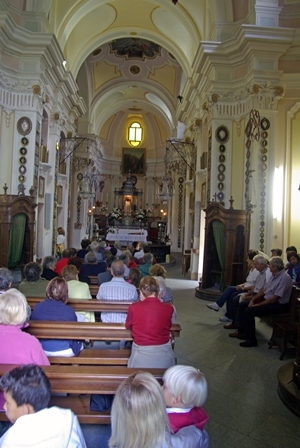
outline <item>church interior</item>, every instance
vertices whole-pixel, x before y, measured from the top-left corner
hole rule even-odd
[[[226,285],[235,285],[245,277],[247,251],[252,247],[270,256],[273,247],[300,246],[300,0],[0,0],[0,180],[0,241],[1,245],[0,264],[13,270],[21,269],[27,262],[56,254],[57,228],[65,229],[66,246],[79,249],[82,239],[135,240],[150,242],[159,261],[168,262],[175,259],[182,282],[191,281],[190,295],[206,299]],[[215,436],[212,448],[231,446],[264,448],[286,446],[280,438],[271,444],[262,437],[240,439],[216,435],[222,428],[222,417],[213,429]],[[289,446],[299,446],[300,435],[297,429],[289,440]],[[181,352],[179,360],[197,365],[196,356],[186,356]],[[195,324],[191,312],[182,317],[187,327]],[[221,238],[224,246],[224,265],[218,254],[218,243]],[[194,335],[188,330],[185,343],[190,343]],[[215,230],[213,223],[217,219],[221,226]],[[202,313],[204,308],[192,302],[195,307]],[[236,354],[232,352],[226,362],[234,359]],[[202,358],[198,347],[193,353]],[[272,357],[275,371],[279,365]],[[250,367],[249,359],[243,361]]]

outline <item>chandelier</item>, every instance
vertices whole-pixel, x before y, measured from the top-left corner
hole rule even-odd
[[[166,148],[165,157],[164,155],[165,170],[165,174],[162,179],[159,187],[156,192],[158,199],[162,202],[170,201],[172,199],[173,193],[173,182],[172,178],[169,173],[168,168],[169,162],[170,164],[171,150],[170,152],[168,148]]]
[[[172,199],[173,193],[173,185],[172,178],[167,175],[162,178],[162,181],[156,193],[157,196],[161,202],[169,201]]]
[[[79,196],[83,199],[94,199],[95,197],[96,191],[94,179],[94,176],[90,176],[87,174],[85,174],[80,182],[78,186],[78,196]]]

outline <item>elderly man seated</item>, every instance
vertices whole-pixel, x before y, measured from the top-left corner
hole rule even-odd
[[[111,273],[113,277],[111,281],[107,282],[101,284],[97,296],[97,300],[116,301],[125,301],[132,302],[138,300],[138,296],[137,292],[136,287],[132,285],[124,280],[125,266],[123,262],[119,260],[117,260],[112,263],[111,269]],[[107,322],[120,323],[125,322],[128,313],[108,312],[101,312],[101,318],[102,322]]]
[[[258,345],[255,332],[255,317],[261,317],[273,314],[279,314],[287,312],[292,289],[292,281],[290,277],[284,270],[284,263],[281,257],[272,257],[269,265],[272,276],[264,289],[255,295],[253,297],[250,301],[243,301],[239,304],[238,313],[239,326],[235,338],[246,340],[240,344],[241,347],[253,347]]]
[[[93,241],[90,245],[90,251],[91,251],[95,254],[96,258],[96,260],[98,263],[102,261],[103,259],[102,253],[99,251],[100,247],[100,246],[99,242],[95,241]],[[84,263],[88,263],[88,256],[90,252],[88,252],[84,257]]]
[[[81,272],[82,275],[91,276],[97,276],[100,272],[105,272],[106,268],[106,263],[102,261],[101,262],[97,262],[97,256],[95,252],[91,251],[86,255],[86,257],[87,263],[83,264],[80,272]]]
[[[258,255],[253,258],[254,263],[254,267],[259,273],[255,281],[253,288],[246,293],[242,293],[232,299],[232,309],[234,318],[233,322],[224,325],[224,329],[229,329],[238,328],[238,309],[240,301],[246,301],[250,302],[251,298],[259,292],[265,288],[268,282],[271,278],[272,274],[268,266],[268,262],[262,255]],[[236,333],[230,333],[229,336],[232,337],[236,337]]]

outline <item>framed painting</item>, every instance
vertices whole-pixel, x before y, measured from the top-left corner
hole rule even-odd
[[[132,175],[141,175],[145,174],[146,165],[145,156],[145,148],[123,148],[122,161],[122,174],[125,175],[131,174]]]

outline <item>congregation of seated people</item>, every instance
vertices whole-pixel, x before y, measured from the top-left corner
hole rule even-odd
[[[42,264],[31,262],[24,267],[24,279],[19,286],[19,290],[11,289],[13,277],[7,268],[0,268],[0,331],[7,350],[0,352],[0,363],[26,364],[2,376],[0,384],[5,395],[0,395],[7,416],[13,425],[1,436],[0,445],[9,446],[19,439],[21,428],[39,425],[38,438],[46,426],[48,440],[75,440],[76,446],[64,441],[62,446],[86,448],[86,444],[76,416],[68,409],[48,408],[51,391],[49,381],[39,366],[48,365],[52,355],[77,356],[83,348],[82,341],[37,339],[21,330],[29,318],[26,296],[46,298],[43,302],[36,304],[31,316],[32,320],[75,321],[95,321],[94,313],[75,313],[67,303],[68,298],[87,299],[91,297],[88,285],[90,276],[97,276],[99,288],[96,299],[107,301],[126,301],[131,302],[128,313],[101,313],[102,322],[121,322],[132,331],[133,341],[128,366],[136,368],[150,368],[157,367],[167,369],[163,379],[164,383],[162,390],[152,374],[138,373],[124,380],[117,390],[111,412],[112,432],[109,444],[110,448],[125,448],[132,438],[147,437],[155,444],[153,428],[161,446],[209,448],[208,435],[204,428],[209,417],[202,408],[207,396],[207,383],[200,371],[192,367],[175,365],[175,358],[170,339],[170,328],[176,317],[176,310],[173,304],[172,292],[165,284],[167,273],[164,267],[157,264],[147,246],[136,244],[134,253],[131,248],[106,243],[94,245],[87,240],[83,240],[79,252],[72,248],[64,249],[60,260],[50,256],[45,257]],[[222,322],[226,322],[225,328],[236,330],[228,336],[242,340],[240,347],[254,347],[258,344],[255,331],[255,317],[286,312],[293,284],[300,285],[300,258],[294,245],[286,248],[286,260],[282,260],[282,249],[272,249],[271,259],[255,250],[248,251],[248,274],[243,284],[228,287],[216,303],[207,305],[217,312],[226,302],[227,310]],[[147,402],[148,419],[141,434],[139,426],[141,411]],[[60,431],[47,423],[51,417],[60,419],[62,427]],[[17,393],[25,386],[28,394],[21,392],[26,401],[17,401]],[[42,392],[38,406],[33,398],[37,390]],[[125,399],[127,395],[134,401],[134,407]],[[16,410],[16,414],[9,413],[12,405]]]

